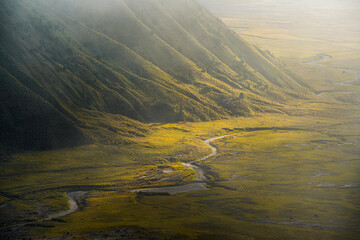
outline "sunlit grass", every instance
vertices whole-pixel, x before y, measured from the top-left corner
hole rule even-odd
[[[93,190],[88,193],[101,194],[81,200],[82,210],[64,217],[65,222],[43,223],[55,227],[48,229],[35,228],[36,235],[59,236],[68,233],[79,235],[90,232],[108,231],[125,228],[142,229],[138,234],[194,239],[209,236],[221,236],[231,239],[241,236],[272,238],[280,233],[282,237],[295,236],[299,238],[315,238],[324,234],[329,237],[344,235],[352,236],[353,232],[345,229],[324,231],[304,226],[284,225],[280,222],[298,222],[320,226],[356,226],[356,221],[351,216],[359,211],[353,199],[360,198],[353,188],[343,188],[348,184],[356,184],[360,181],[357,174],[359,167],[356,160],[358,155],[356,137],[351,129],[357,131],[356,115],[348,117],[342,121],[330,117],[314,116],[288,116],[272,114],[266,114],[248,118],[235,118],[210,122],[149,125],[149,133],[144,137],[132,138],[133,143],[126,146],[87,145],[78,148],[16,155],[2,166],[2,175],[1,184],[6,187],[5,191],[22,197],[16,201],[3,198],[17,209],[8,220],[19,221],[42,219],[52,212],[59,212],[67,206],[64,192],[74,190]],[[218,155],[201,163],[207,171],[211,189],[204,192],[179,194],[171,196],[140,196],[127,190],[135,188],[183,184],[194,179],[195,173],[190,169],[185,169],[181,162],[194,160],[211,152],[202,142],[203,139],[228,133],[235,134],[214,142],[219,149]],[[182,175],[179,182],[157,181],[178,174]],[[294,130],[259,130],[255,128],[294,128]],[[25,170],[20,173],[13,170],[20,166]],[[339,221],[334,223],[328,219]],[[254,129],[249,132],[245,129]]]

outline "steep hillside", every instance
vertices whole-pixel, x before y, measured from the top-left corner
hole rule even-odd
[[[209,120],[234,115],[248,115],[258,111],[280,111],[281,105],[292,98],[308,96],[308,90],[300,81],[293,78],[269,55],[246,43],[207,10],[193,0],[101,0],[5,0],[0,2],[1,30],[0,48],[1,96],[1,128],[2,132],[1,143],[2,148],[40,149],[80,144],[91,141],[105,140],[107,135],[129,136],[142,134],[147,131],[143,125],[130,119],[146,122],[161,122]]]

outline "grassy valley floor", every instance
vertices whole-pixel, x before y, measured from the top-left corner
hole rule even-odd
[[[345,103],[330,103],[320,97],[317,102],[300,102],[291,109],[294,115],[268,114],[244,118],[236,118],[211,122],[170,124],[151,124],[149,136],[135,138],[135,143],[124,146],[91,145],[68,149],[44,152],[19,154],[1,163],[1,190],[2,238],[10,239],[28,236],[37,239],[92,239],[99,238],[126,239],[173,239],[284,239],[356,239],[359,235],[360,200],[359,155],[360,136],[358,107]],[[228,133],[233,135],[212,142],[220,150],[215,156],[198,163],[206,172],[209,190],[172,195],[158,194],[132,193],[131,189],[185,184],[195,179],[195,172],[184,167],[181,163],[197,159],[210,153],[210,149],[201,140]],[[65,193],[71,191],[88,191],[79,201],[80,210],[69,215],[48,221],[38,221],[53,213],[60,212],[68,208]],[[29,223],[24,226],[17,223]],[[23,171],[17,171],[20,166]]]

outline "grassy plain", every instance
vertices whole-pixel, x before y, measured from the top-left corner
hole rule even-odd
[[[346,117],[341,120],[331,117],[332,111],[317,112],[319,108],[328,109],[329,103],[320,98],[317,103],[308,102],[306,108],[300,105],[298,110],[302,116],[289,116],[281,114],[268,114],[244,118],[235,118],[210,122],[149,125],[150,132],[147,136],[134,138],[134,143],[124,146],[89,145],[71,149],[15,155],[2,165],[2,199],[7,205],[0,210],[3,215],[3,227],[20,222],[32,221],[45,218],[48,214],[66,209],[65,192],[75,190],[88,190],[88,196],[80,201],[81,210],[55,221],[47,222],[3,230],[3,237],[28,235],[37,238],[52,237],[90,239],[107,236],[128,239],[153,236],[162,239],[217,239],[221,236],[225,239],[275,239],[280,238],[305,239],[336,239],[343,235],[354,239],[359,229],[356,220],[360,217],[358,185],[359,181],[359,114],[351,110],[351,105],[339,103],[334,108]],[[227,133],[236,134],[214,142],[219,150],[218,155],[201,163],[211,181],[209,186],[211,190],[164,196],[129,193],[129,189],[144,187],[183,184],[192,180],[196,173],[184,168],[181,163],[199,158],[211,152],[200,140]],[[180,173],[182,178],[176,182],[156,181]],[[281,127],[295,130],[260,130]],[[24,170],[20,173],[16,170],[21,166]]]

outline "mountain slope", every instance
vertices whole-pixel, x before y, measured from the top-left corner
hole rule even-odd
[[[287,74],[285,70],[274,59],[245,42],[202,6],[191,0],[151,0],[147,1],[133,0],[59,0],[5,0],[0,3],[1,29],[0,50],[1,84],[3,92],[10,92],[14,99],[26,94],[15,108],[9,100],[2,99],[1,125],[6,134],[1,139],[1,146],[23,146],[23,141],[9,141],[7,136],[11,135],[16,139],[32,139],[29,135],[38,136],[42,139],[29,141],[42,143],[39,148],[66,146],[70,143],[63,139],[73,138],[72,144],[96,141],[101,122],[94,123],[92,115],[111,120],[105,130],[110,131],[117,120],[117,113],[126,117],[121,119],[129,124],[128,130],[117,129],[124,135],[129,136],[133,133],[141,135],[146,130],[142,125],[127,118],[148,122],[168,122],[186,120],[194,121],[216,119],[232,115],[247,115],[257,111],[280,111],[279,106],[294,97],[303,97],[309,94],[307,88]],[[35,125],[18,120],[24,117],[33,118],[33,112],[20,107],[25,103],[35,106],[43,104],[47,110],[41,118],[60,132],[42,133]],[[55,139],[56,144],[45,146],[48,138]],[[34,125],[33,131],[22,131],[24,123],[31,129]],[[68,129],[71,133],[61,133],[60,129]],[[9,132],[5,126],[13,126],[14,130]],[[26,148],[34,149],[30,143]]]

